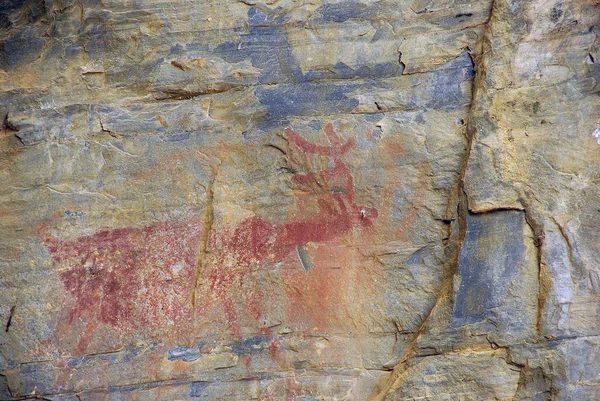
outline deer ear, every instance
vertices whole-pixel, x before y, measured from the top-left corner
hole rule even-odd
[[[337,136],[337,134],[333,125],[332,122],[328,122],[325,126],[324,129],[326,134],[329,135],[333,135]]]
[[[336,146],[340,146],[341,144],[341,139],[339,135],[337,134],[333,125],[332,122],[328,122],[325,126],[324,129],[327,136],[331,145],[335,147]]]

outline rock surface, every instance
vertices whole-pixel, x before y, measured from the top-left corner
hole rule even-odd
[[[600,161],[600,3],[596,0],[405,0],[129,1],[13,0],[0,3],[0,233],[0,400],[408,400],[481,400],[548,401],[600,400]]]

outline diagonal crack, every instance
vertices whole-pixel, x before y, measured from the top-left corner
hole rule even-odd
[[[395,387],[402,379],[409,370],[413,357],[417,354],[418,348],[418,342],[422,335],[427,329],[432,318],[441,302],[452,292],[454,277],[458,268],[458,260],[460,251],[466,232],[466,216],[468,212],[467,198],[460,185],[460,190],[462,194],[457,205],[458,221],[459,227],[458,238],[450,242],[451,254],[449,266],[446,278],[438,290],[438,294],[434,302],[427,315],[420,325],[414,338],[401,358],[399,363],[395,366],[389,378],[381,391],[369,400],[374,401],[381,401],[385,400],[387,393]],[[461,182],[463,176],[461,174]]]
[[[368,400],[373,401],[384,401],[390,391],[399,385],[411,366],[411,362],[418,351],[418,341],[427,328],[439,305],[451,292],[453,288],[454,277],[458,269],[459,254],[466,234],[466,219],[468,212],[468,197],[464,189],[464,183],[475,131],[473,117],[478,88],[485,86],[485,76],[483,59],[484,49],[481,49],[480,55],[475,59],[470,55],[475,73],[471,94],[470,108],[466,119],[465,130],[466,145],[457,183],[455,188],[450,194],[447,206],[445,220],[450,221],[454,220],[453,216],[458,215],[458,233],[454,235],[455,239],[448,244],[450,251],[447,276],[439,288],[437,296],[429,312],[420,325],[417,333],[398,363],[394,368],[390,376],[379,391]],[[489,29],[489,23],[491,19],[495,4],[494,0],[491,5],[488,21],[482,39],[482,44],[490,34]]]
[[[13,306],[12,306],[9,313],[9,318],[8,316],[7,322],[5,326],[5,332],[8,333],[11,326],[15,311],[16,307],[16,305],[15,305]]]

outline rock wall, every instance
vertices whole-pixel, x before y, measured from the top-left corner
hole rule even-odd
[[[0,275],[0,400],[388,400],[600,400],[600,1],[594,0],[347,0],[302,2],[295,0],[120,0],[11,0],[0,3]]]

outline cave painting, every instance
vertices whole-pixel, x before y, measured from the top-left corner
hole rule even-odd
[[[255,216],[232,225],[215,222],[209,228],[205,221],[164,222],[143,228],[128,228],[100,231],[93,235],[70,240],[60,240],[44,232],[44,243],[54,261],[59,267],[59,275],[66,289],[60,322],[56,331],[57,342],[72,337],[69,347],[75,355],[91,352],[97,347],[98,330],[123,335],[142,331],[151,336],[166,332],[173,343],[194,336],[195,327],[225,324],[230,335],[239,336],[247,329],[268,331],[270,314],[282,317],[298,329],[322,328],[330,324],[345,295],[364,272],[359,269],[345,271],[344,267],[356,253],[349,252],[343,239],[357,230],[367,236],[378,214],[376,209],[357,205],[354,196],[354,180],[343,159],[355,145],[353,138],[343,142],[330,122],[323,128],[329,145],[323,146],[308,142],[290,128],[283,133],[287,146],[284,152],[292,188],[308,197],[313,207],[298,210],[294,217],[281,224],[273,224],[263,218]],[[268,293],[264,280],[278,281],[281,291],[277,294]],[[317,159],[326,162],[326,169],[314,169]],[[273,300],[282,301],[285,305],[273,305]],[[274,314],[276,307],[283,310]]]
[[[250,217],[234,227],[215,231],[210,238],[209,248],[214,250],[207,259],[204,272],[206,279],[202,294],[199,298],[201,307],[211,309],[211,299],[217,298],[222,307],[230,329],[235,334],[240,334],[241,327],[254,321],[260,323],[264,316],[265,307],[273,300],[274,295],[261,286],[259,280],[272,279],[272,274],[265,273],[265,266],[285,260],[297,268],[280,268],[279,280],[271,280],[271,287],[281,286],[288,308],[286,320],[301,320],[312,327],[323,328],[328,311],[336,307],[335,298],[351,288],[343,289],[344,278],[349,273],[342,270],[345,257],[343,245],[337,242],[355,228],[368,232],[377,216],[377,209],[358,206],[354,198],[354,184],[352,174],[342,159],[355,145],[353,139],[343,142],[330,122],[324,129],[329,145],[321,146],[308,142],[290,128],[286,130],[284,136],[288,145],[284,152],[291,175],[292,187],[309,198],[305,210],[298,210],[296,218],[279,225],[272,224],[260,217]],[[325,158],[329,163],[328,169],[313,171],[314,158]],[[327,266],[315,266],[329,262],[339,263],[332,269]],[[320,249],[316,244],[330,245]],[[202,305],[202,298],[209,301]]]
[[[200,237],[203,225],[197,221],[181,223],[164,222],[149,227],[106,230],[71,241],[63,241],[47,235],[43,241],[53,259],[60,266],[59,275],[69,295],[65,297],[56,335],[58,342],[71,341],[70,347],[63,343],[60,348],[71,348],[76,355],[91,352],[88,348],[97,336],[101,325],[106,326],[109,332],[117,331],[123,334],[146,328],[168,328],[173,339],[183,335],[187,324],[192,319],[192,310],[185,295],[193,290],[194,274]]]

